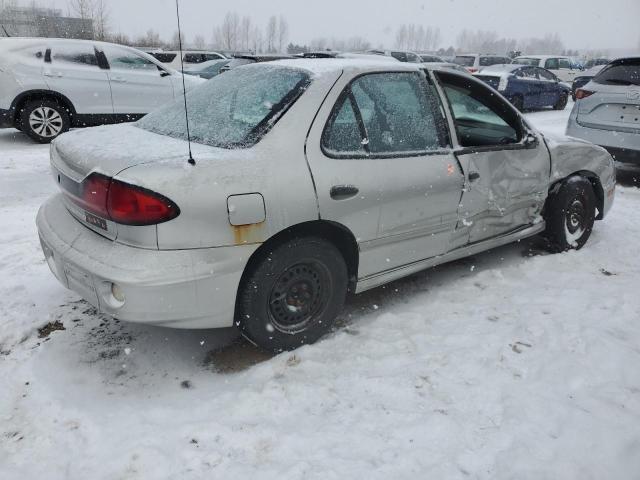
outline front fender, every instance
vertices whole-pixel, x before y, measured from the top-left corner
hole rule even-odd
[[[599,219],[603,218],[611,208],[614,198],[616,180],[615,175],[615,166],[614,161],[610,154],[603,148],[582,140],[570,137],[557,138],[544,135],[544,139],[550,154],[551,162],[551,169],[550,182],[552,186],[565,179],[575,174],[580,174],[591,179],[594,184],[599,202]]]

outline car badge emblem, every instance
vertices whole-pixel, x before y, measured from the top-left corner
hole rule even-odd
[[[640,100],[640,90],[636,89],[632,89],[627,92],[627,98],[630,100]]]

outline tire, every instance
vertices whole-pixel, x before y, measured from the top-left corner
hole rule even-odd
[[[334,245],[318,237],[301,237],[292,239],[273,248],[245,273],[239,289],[236,311],[236,325],[248,340],[266,350],[278,352],[297,348],[302,345],[314,343],[330,330],[335,319],[343,308],[348,288],[348,272],[343,256]]]
[[[515,97],[514,97],[511,103],[518,111],[522,112],[524,109],[524,101],[522,97],[521,96],[517,96]]]
[[[56,101],[49,99],[40,99],[27,102],[21,110],[20,115],[20,124],[21,130],[37,142],[44,144],[49,143],[61,134],[69,130],[70,126],[70,119],[68,109]]]
[[[549,197],[545,209],[546,230],[545,235],[549,245],[549,249],[553,252],[564,252],[572,249],[579,250],[585,245],[591,234],[596,216],[596,199],[592,184],[588,179],[580,176],[573,176],[564,181]]]
[[[553,107],[554,110],[564,110],[568,102],[568,94],[564,93],[562,93],[558,101]]]

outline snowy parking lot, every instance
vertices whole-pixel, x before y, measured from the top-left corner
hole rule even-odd
[[[606,220],[597,224],[584,250],[549,256],[535,238],[432,269],[351,299],[336,331],[317,344],[275,356],[265,355],[236,337],[234,331],[179,331],[125,324],[97,316],[92,307],[58,284],[43,259],[34,221],[38,206],[57,189],[49,174],[48,146],[36,145],[16,130],[0,130],[0,475],[0,479],[156,479],[160,478],[411,479],[640,479],[640,189],[628,183],[618,187],[615,205]],[[564,111],[529,112],[528,118],[543,131],[562,135],[572,103]]]

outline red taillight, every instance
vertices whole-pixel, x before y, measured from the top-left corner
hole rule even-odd
[[[151,225],[166,222],[177,217],[180,212],[178,206],[166,197],[141,187],[132,185],[116,180],[112,180],[109,191],[107,205],[109,216],[114,222],[129,225]]]
[[[121,224],[141,226],[158,224],[174,219],[179,215],[180,211],[177,205],[166,197],[141,187],[125,183],[94,172],[83,181],[77,194],[66,192],[74,202],[87,211]]]
[[[587,90],[582,89],[578,89],[576,92],[576,100],[580,100],[588,97],[594,94],[595,92]]]
[[[479,69],[477,68],[471,67],[467,67],[467,70],[471,73],[475,73],[479,71]]]

